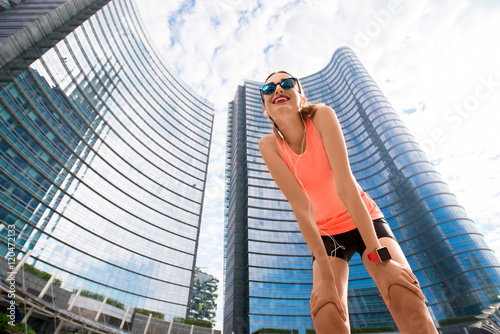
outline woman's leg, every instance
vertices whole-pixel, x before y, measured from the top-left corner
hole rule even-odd
[[[389,289],[391,304],[389,310],[399,330],[403,334],[418,334],[437,333],[436,329],[426,305],[417,295],[405,287],[398,285],[392,285]],[[382,246],[386,246],[389,249],[392,259],[408,267],[410,267],[398,243],[391,238],[384,237],[379,239]],[[367,257],[368,251],[365,250],[362,257],[362,260],[367,270],[377,285],[380,271],[385,269],[377,263],[369,261]]]
[[[314,326],[317,334],[326,334],[337,333],[339,334],[350,333],[349,320],[344,321],[340,315],[336,306],[332,303],[328,303],[319,309],[315,317]],[[330,265],[334,274],[338,293],[342,295],[339,296],[343,303],[346,310],[348,310],[347,303],[347,288],[349,268],[348,269],[348,264],[344,259],[333,257],[329,257],[330,261]],[[317,283],[320,279],[319,267],[316,260],[313,263],[313,285]]]

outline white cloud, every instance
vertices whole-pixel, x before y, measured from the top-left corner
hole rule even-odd
[[[215,104],[216,111],[206,196],[200,240],[198,264],[221,280],[219,293],[222,297],[223,211],[225,144],[225,108],[244,79],[263,80],[269,72],[284,68],[299,77],[315,73],[327,64],[336,48],[346,45],[352,47],[368,71],[419,141],[434,140],[433,147],[427,147],[427,152],[460,202],[500,256],[499,197],[500,154],[498,125],[500,121],[500,69],[497,64],[500,57],[500,5],[493,2],[451,1],[418,1],[398,0],[370,2],[357,0],[257,1],[236,0],[200,1],[192,2],[194,6],[177,14],[184,1],[146,0],[139,7],[149,32],[168,65],[197,92]],[[463,106],[474,97],[483,80],[493,81],[487,98],[478,99],[478,106],[459,114],[455,106]],[[222,301],[218,301],[218,328],[222,328]],[[402,110],[413,109],[417,112],[403,115]],[[443,133],[435,140],[431,137],[435,131]],[[266,55],[263,50],[272,45]]]

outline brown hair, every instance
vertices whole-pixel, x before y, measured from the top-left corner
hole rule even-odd
[[[323,103],[315,104],[309,104],[306,98],[306,102],[305,105],[301,108],[299,112],[302,118],[304,119],[308,118],[312,118],[319,107],[324,106],[324,104]],[[282,71],[277,71],[272,73],[268,76],[264,82],[264,83],[273,75],[279,73],[283,73],[288,75],[293,78],[295,78],[294,76],[289,73],[285,71],[281,70]],[[299,89],[299,93],[303,96],[305,97],[300,81],[297,78],[297,84]],[[264,105],[264,98],[262,94],[262,92],[260,92],[262,101]]]

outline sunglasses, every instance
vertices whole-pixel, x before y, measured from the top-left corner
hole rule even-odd
[[[261,93],[263,96],[266,95],[270,95],[274,93],[276,89],[277,85],[279,85],[285,90],[289,90],[293,88],[297,84],[298,80],[295,78],[287,78],[278,83],[279,84],[271,83],[267,84],[262,87],[261,88]]]

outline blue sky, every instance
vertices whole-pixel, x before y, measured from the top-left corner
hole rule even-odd
[[[261,81],[272,71],[284,69],[300,78],[317,72],[328,63],[335,49],[341,46],[351,47],[420,143],[457,198],[498,256],[500,252],[500,83],[500,2],[466,0],[419,1],[400,0],[386,1],[336,0],[257,1],[241,0],[188,1],[180,0],[144,0],[137,3],[147,31],[167,66],[198,93],[215,105],[216,112],[205,203],[199,247],[198,265],[220,279],[217,321],[217,329],[222,329],[223,235],[223,210],[226,110],[227,103],[233,99],[237,86],[247,79]]]

